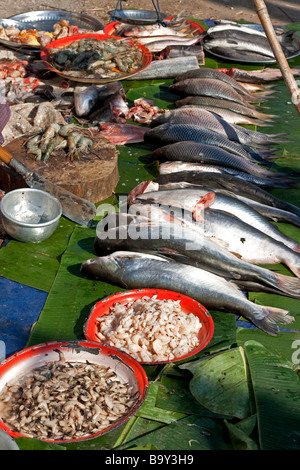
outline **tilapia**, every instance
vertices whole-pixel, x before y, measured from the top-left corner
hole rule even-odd
[[[119,93],[125,100],[125,94],[122,83],[119,81],[115,81],[104,85],[98,86],[89,86],[85,88],[79,87],[75,87],[74,92],[74,98],[75,112],[76,116],[81,117],[85,117],[92,113],[99,104],[105,100],[110,96]]]
[[[234,115],[235,119],[241,118],[239,122],[244,123],[248,122],[242,121],[242,116],[246,116],[249,118],[257,119],[258,120],[257,124],[264,125],[264,122],[271,122],[278,116],[274,115],[268,114],[258,111],[260,108],[255,107],[251,108],[248,106],[242,105],[239,103],[226,99],[217,98],[209,96],[187,96],[174,102],[175,107],[187,106],[197,106],[204,107],[220,115],[221,110],[225,110],[226,114],[223,113],[222,117],[227,120],[232,113],[236,114]],[[248,123],[254,123],[253,121]],[[237,115],[242,115],[240,116],[235,116]]]
[[[166,139],[165,144],[152,152],[152,158],[161,161],[179,161],[197,163],[216,164],[242,171],[257,176],[273,176],[275,173],[252,162],[239,155],[233,153],[221,147],[221,144],[217,145],[217,139],[205,139],[205,134],[201,142],[199,137],[197,142],[195,133],[195,139],[188,140],[171,138],[165,133],[162,138],[169,139],[172,143],[168,144]],[[149,141],[154,134],[146,130],[145,136],[145,140]],[[151,131],[154,131],[168,124],[153,128]],[[207,130],[206,135],[210,135],[209,134]],[[283,173],[281,176],[286,177]]]
[[[244,145],[257,146],[277,143],[282,142],[287,142],[291,141],[282,137],[286,135],[285,133],[271,134],[266,134],[231,124],[213,112],[201,108],[185,106],[187,107],[184,107],[165,111],[153,119],[151,123],[151,127],[166,123],[175,124],[183,123],[184,124],[192,124],[212,130],[229,139]]]
[[[171,181],[179,181],[192,180],[196,176],[201,181],[213,177],[208,173],[218,174],[222,174],[222,180],[235,181],[236,179],[241,180],[247,183],[249,182],[265,189],[280,188],[290,188],[298,185],[297,181],[287,178],[273,176],[267,177],[260,177],[231,168],[219,165],[213,165],[198,163],[175,161],[160,162],[158,181],[166,182]],[[188,176],[189,172],[193,173],[193,175]],[[205,174],[202,177],[201,174]],[[168,175],[172,174],[171,177]]]
[[[143,203],[130,207],[140,215],[125,214],[121,213],[117,214],[115,226],[112,221],[108,221],[109,229],[98,233],[94,243],[94,247],[97,254],[102,256],[119,250],[147,252],[156,252],[162,255],[178,260],[183,263],[196,266],[235,281],[242,281],[255,282],[273,288],[279,294],[296,298],[300,298],[300,282],[298,278],[278,274],[269,270],[241,260],[211,239],[204,236],[197,224],[188,220],[191,216],[187,215],[187,210],[183,214],[175,213],[164,206],[158,207],[152,204]],[[111,219],[111,213],[102,220],[104,228],[106,224],[105,219]]]
[[[286,310],[254,304],[247,299],[243,293],[222,277],[201,269],[172,261],[168,261],[158,256],[143,254],[136,252],[116,252],[107,256],[89,259],[83,262],[81,266],[82,275],[114,284],[129,289],[146,287],[168,289],[190,296],[203,304],[207,309],[222,310],[242,315],[263,330],[271,335],[277,335],[279,330],[277,324],[290,324],[294,319]]]
[[[249,103],[257,103],[261,101],[261,99],[258,94],[252,96],[248,95],[242,95],[233,88],[232,86],[225,82],[214,78],[190,78],[178,81],[170,85],[169,89],[171,92],[187,96],[205,96],[228,100],[252,108],[254,107]]]

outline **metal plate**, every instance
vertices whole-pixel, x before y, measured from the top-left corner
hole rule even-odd
[[[105,429],[85,437],[62,440],[40,439],[48,442],[63,443],[78,441],[82,441],[100,436],[114,429],[125,422],[135,414],[146,398],[148,390],[148,381],[147,376],[142,366],[129,355],[115,348],[93,342],[76,340],[60,342],[55,341],[36,345],[22,350],[9,357],[0,364],[0,393],[7,383],[15,382],[19,379],[27,375],[34,369],[42,366],[49,362],[59,360],[59,351],[62,353],[67,361],[75,363],[91,363],[111,368],[118,376],[121,381],[132,387],[137,396],[137,400],[124,416],[118,419]],[[0,416],[0,430],[4,431],[13,437],[22,437],[21,433],[12,430],[8,425],[4,423]]]
[[[56,40],[46,46],[41,53],[41,58],[49,69],[64,78],[71,81],[95,84],[100,84],[125,79],[134,75],[147,67],[152,62],[152,54],[146,47],[137,43],[137,47],[143,51],[143,62],[142,67],[130,73],[119,74],[114,77],[99,77],[101,76],[87,77],[82,71],[82,76],[73,76],[67,72],[57,70],[54,65],[51,64],[51,53],[50,49],[56,48],[61,49],[67,48],[73,42],[89,37],[98,39],[99,42],[112,37],[105,34],[94,34],[82,34],[67,37]],[[136,43],[130,37],[127,40],[129,44]],[[124,38],[119,38],[115,36],[116,39],[124,40]]]
[[[30,23],[22,22],[18,20],[10,19],[0,19],[0,24],[5,28],[12,26],[16,27],[20,30],[27,29],[34,29],[32,25]],[[0,44],[13,48],[24,49],[33,49],[31,48],[37,49],[37,46],[35,46],[19,43],[12,41],[7,40],[3,38],[0,38]]]
[[[36,29],[43,31],[52,31],[54,24],[61,20],[68,20],[72,25],[76,26],[81,29],[88,29],[94,31],[103,30],[103,25],[100,21],[93,17],[85,14],[68,11],[60,10],[42,10],[38,11],[26,12],[19,14],[11,16],[10,19],[14,19],[23,23],[27,23],[31,25]]]
[[[226,60],[237,63],[251,64],[255,64],[259,65],[264,64],[276,64],[276,59],[266,57],[259,60],[247,60],[247,53],[245,53],[245,57],[246,58],[237,60],[236,58],[230,57],[230,54],[227,56],[215,53],[208,49],[205,45],[205,37],[203,40],[203,48],[206,52],[215,57],[224,60]],[[289,60],[296,57],[300,54],[300,51],[296,44],[294,44],[293,50],[291,50],[290,54],[286,56],[286,59]],[[254,24],[246,24],[242,26],[250,27],[255,30],[264,31],[262,25]],[[274,26],[275,31],[278,33],[278,36],[286,30],[280,26]]]
[[[158,21],[162,21],[170,16],[164,13],[148,10],[134,10],[126,9],[127,10],[120,9],[117,10],[112,10],[107,13],[111,16],[111,18],[127,24],[134,24],[138,25],[149,24],[154,24]]]

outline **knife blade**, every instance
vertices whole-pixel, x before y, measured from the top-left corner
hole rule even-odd
[[[63,188],[51,182],[27,167],[21,162],[15,158],[6,150],[0,146],[0,159],[21,176],[29,187],[45,191],[51,194],[60,201],[62,208],[62,212],[65,217],[80,225],[90,226],[96,213],[96,206],[91,202],[78,196]]]

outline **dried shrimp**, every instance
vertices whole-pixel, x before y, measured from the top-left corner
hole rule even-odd
[[[2,410],[2,419],[13,430],[29,437],[45,440],[64,440],[88,437],[103,430],[128,413],[137,400],[132,388],[121,380],[113,370],[107,367],[91,363],[66,362],[61,354],[60,360],[50,362],[34,370],[16,383],[8,384],[4,387],[0,396],[0,403]]]
[[[136,42],[126,39],[118,39],[111,37],[101,41],[95,38],[83,38],[70,44],[69,47],[62,49],[50,49],[51,53],[48,60],[57,70],[62,71],[73,77],[79,77],[84,73],[84,78],[95,77],[108,78],[115,77],[121,74],[125,74],[134,72],[142,67],[143,63],[143,52]]]
[[[108,314],[97,318],[97,330],[96,335],[100,341],[127,352],[138,361],[147,362],[160,362],[179,358],[187,354],[197,347],[199,343],[198,333],[202,325],[197,317],[191,313],[186,315],[181,309],[180,302],[169,299],[159,300],[154,296],[140,299],[125,304],[115,303]]]

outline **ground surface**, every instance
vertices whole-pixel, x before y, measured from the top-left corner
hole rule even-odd
[[[107,12],[121,6],[124,9],[135,9],[154,10],[154,5],[159,5],[160,11],[171,15],[178,14],[183,11],[185,16],[192,16],[198,19],[205,19],[209,18],[218,19],[223,19],[225,18],[235,20],[244,19],[250,22],[259,23],[255,8],[252,0],[174,0],[171,2],[168,0],[160,0],[157,4],[157,0],[140,0],[136,2],[132,0],[123,1],[118,3],[117,0],[80,0],[76,2],[70,2],[70,0],[28,0],[19,0],[16,2],[9,2],[0,0],[0,18],[5,18],[20,13],[37,10],[44,10],[61,9],[79,12],[83,12],[96,17],[104,24],[110,23],[110,17]],[[283,0],[266,0],[267,8],[273,24],[284,24],[300,21],[300,5],[299,0],[281,1]]]

